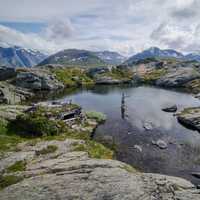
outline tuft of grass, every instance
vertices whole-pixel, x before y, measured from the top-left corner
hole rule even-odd
[[[84,144],[76,144],[74,147],[74,151],[84,151],[88,153],[91,158],[102,159],[113,159],[114,154],[113,151],[105,147],[105,146],[94,141],[89,140],[84,142],[86,143]]]
[[[17,183],[23,180],[23,178],[19,176],[9,175],[4,175],[6,176],[1,175],[0,178],[0,190],[1,190],[9,186]]]
[[[94,119],[95,120],[99,123],[101,123],[105,121],[106,119],[106,115],[100,112],[92,111],[88,112],[86,112],[86,116],[90,119]]]
[[[36,151],[36,155],[39,156],[40,155],[44,155],[56,152],[58,148],[56,145],[48,145],[47,147],[40,150]]]
[[[23,161],[16,161],[13,165],[9,166],[6,170],[8,173],[21,171],[25,171],[26,169],[26,161],[22,160]]]
[[[134,173],[138,171],[139,170],[137,170],[133,167],[127,164],[126,164],[122,167],[120,167],[130,173]]]

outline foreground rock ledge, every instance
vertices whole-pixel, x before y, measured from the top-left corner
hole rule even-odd
[[[186,200],[190,199],[195,200],[200,200],[200,190],[198,190],[189,182],[181,178],[167,176],[155,174],[148,174],[136,172],[135,170],[130,170],[131,167],[121,162],[113,160],[104,160],[92,159],[88,157],[87,153],[83,152],[77,152],[73,151],[74,144],[83,144],[85,141],[73,140],[67,140],[63,141],[55,141],[41,142],[35,145],[22,144],[19,148],[21,151],[13,153],[9,153],[8,156],[1,159],[0,165],[2,170],[4,169],[15,160],[25,159],[28,164],[25,171],[21,172],[17,172],[17,174],[24,177],[24,180],[16,184],[10,186],[0,191],[0,199],[7,200],[72,200],[76,199],[91,200],[130,200]],[[49,145],[55,145],[59,148],[54,152],[47,155],[36,155],[35,152]]]

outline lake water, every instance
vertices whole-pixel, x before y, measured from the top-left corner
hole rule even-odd
[[[104,141],[115,143],[117,151],[116,156],[118,160],[126,162],[142,171],[174,175],[186,178],[190,180],[196,184],[200,184],[200,180],[197,179],[191,176],[191,172],[200,172],[200,133],[188,129],[179,124],[173,113],[167,113],[162,111],[162,108],[168,105],[178,105],[178,110],[182,110],[185,107],[200,106],[200,101],[189,94],[150,87],[135,87],[125,86],[121,87],[105,86],[95,86],[94,88],[90,89],[77,90],[69,94],[58,98],[61,100],[67,100],[72,99],[73,102],[81,105],[84,110],[93,110],[102,112],[107,115],[107,121],[98,127],[94,135],[94,139],[98,141]],[[165,149],[161,149],[152,142],[160,139],[166,142],[169,147]],[[122,92],[127,96],[125,100],[126,106],[126,113],[121,112],[121,104]],[[146,130],[144,126],[150,126],[151,130]]]

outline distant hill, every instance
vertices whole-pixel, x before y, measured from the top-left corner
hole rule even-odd
[[[38,51],[30,50],[31,49],[26,49],[19,47],[15,46],[13,47],[7,47],[9,48],[0,47],[0,65],[3,65],[11,67],[31,67],[36,65],[48,56]]]
[[[109,64],[114,65],[118,65],[123,63],[126,59],[126,57],[116,52],[108,51],[98,51],[100,52],[95,52],[96,57],[97,56],[106,63]]]
[[[56,64],[64,65],[69,66],[86,66],[84,67],[100,66],[107,64],[101,59],[93,52],[85,50],[72,49],[68,49],[59,52],[48,57],[44,60],[37,65],[39,65]]]
[[[152,47],[148,49],[143,51],[142,52],[135,55],[131,57],[126,61],[125,60],[125,64],[128,64],[129,65],[141,60],[143,60],[149,58],[171,58],[184,59],[184,55],[181,53],[171,49],[163,50],[160,49],[156,47]]]

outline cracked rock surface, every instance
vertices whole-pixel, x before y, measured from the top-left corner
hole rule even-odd
[[[50,141],[40,142],[34,145],[26,143],[20,144],[18,152],[9,153],[0,160],[0,168],[3,174],[11,164],[11,160],[26,160],[27,163],[25,171],[11,173],[23,177],[23,180],[15,184],[9,186],[0,191],[0,199],[7,200],[67,200],[73,200],[77,199],[88,200],[150,200],[200,200],[200,191],[195,188],[193,184],[181,178],[155,174],[142,173],[138,172],[127,165],[121,162],[114,160],[108,160],[94,159],[90,158],[86,152],[78,152],[74,151],[74,145],[83,144],[85,141],[68,139],[64,141]],[[54,145],[58,148],[53,152],[47,154],[39,155],[36,152],[45,148],[50,145]]]

